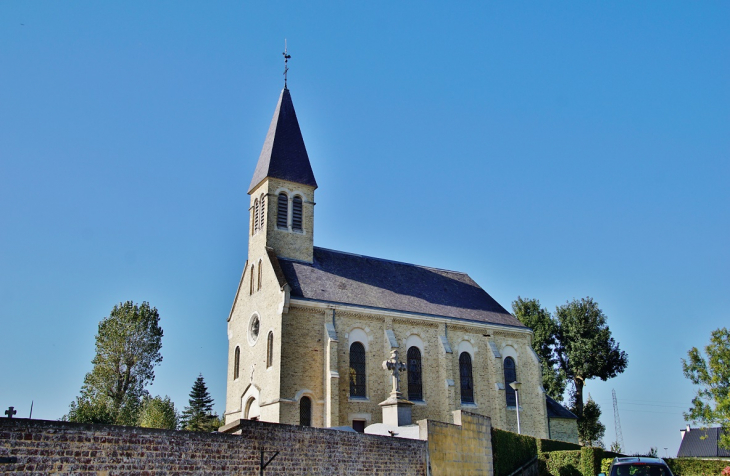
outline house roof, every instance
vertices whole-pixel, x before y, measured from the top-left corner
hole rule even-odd
[[[313,264],[278,257],[278,260],[287,282],[291,288],[291,297],[361,306],[477,321],[524,328],[523,324],[506,310],[465,273],[432,268],[336,251],[314,247]]]
[[[722,428],[690,428],[685,431],[676,457],[730,457],[730,451],[719,446],[719,442]]]
[[[546,402],[547,412],[548,418],[578,419],[578,417],[551,397],[546,394]]]
[[[269,128],[248,192],[250,194],[266,177],[277,178],[318,188],[310,163],[298,122],[289,90],[285,87],[282,91]]]

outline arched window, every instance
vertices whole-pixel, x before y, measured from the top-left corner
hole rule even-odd
[[[281,193],[278,195],[277,212],[277,228],[287,229],[288,217],[288,198],[285,193]]]
[[[506,402],[507,406],[515,406],[516,404],[515,391],[509,384],[517,380],[516,375],[516,367],[514,359],[510,357],[505,358],[503,367],[504,369],[505,386],[506,394]]]
[[[311,426],[311,398],[304,396],[300,400],[300,426]]]
[[[259,219],[259,230],[264,230],[264,226],[265,206],[265,194],[262,193],[260,196],[260,201],[259,199],[260,204]]]
[[[350,397],[366,397],[366,364],[365,349],[362,343],[358,342],[353,342],[350,348]]]
[[[254,235],[259,229],[259,203],[258,199],[254,199],[254,218],[253,220],[254,224]]]
[[[423,401],[421,362],[421,353],[418,347],[412,346],[407,350],[408,390],[408,399],[410,400]]]
[[[302,200],[300,196],[295,196],[293,200],[292,219],[292,230],[302,231]]]
[[[461,393],[461,403],[474,403],[472,368],[472,362],[470,354],[467,352],[462,352],[459,358],[460,379]]]
[[[273,354],[273,332],[269,332],[267,339],[267,348],[266,363],[266,367],[268,368],[272,366]]]
[[[253,265],[252,264],[250,275],[250,294],[252,295],[254,291],[254,270],[255,266]]]
[[[260,290],[261,290],[262,284],[262,262],[263,261],[259,260],[258,267],[258,274],[257,291]]]
[[[240,366],[240,348],[237,346],[235,350],[234,357],[234,374],[233,376],[234,380],[239,378]]]

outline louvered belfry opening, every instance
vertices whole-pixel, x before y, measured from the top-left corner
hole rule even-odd
[[[463,351],[459,358],[461,397],[461,403],[474,403],[472,367],[471,355]]]
[[[267,339],[267,346],[266,367],[268,368],[272,366],[273,354],[273,332],[269,332]]]
[[[311,399],[305,396],[300,399],[300,426],[311,426]]]
[[[260,208],[258,218],[258,229],[260,230],[264,230],[264,225],[265,209],[266,211],[265,204],[265,194],[261,193],[259,203],[260,204]]]
[[[350,348],[350,397],[366,397],[366,372],[365,374],[366,365],[365,350],[363,344],[359,342],[354,342]]]
[[[408,400],[423,401],[421,361],[421,353],[418,347],[412,346],[407,350],[408,372]]]
[[[516,402],[515,391],[509,384],[517,380],[516,375],[516,365],[514,359],[511,357],[507,357],[504,361],[504,375],[505,379],[506,401],[507,406],[516,406]]]
[[[302,231],[302,200],[300,196],[295,196],[293,200],[292,219],[292,229],[298,231]]]
[[[258,199],[254,199],[254,205],[253,230],[253,234],[257,233],[259,229],[259,203]]]
[[[285,193],[281,193],[278,195],[277,212],[277,227],[283,229],[287,229],[288,213],[288,197]]]

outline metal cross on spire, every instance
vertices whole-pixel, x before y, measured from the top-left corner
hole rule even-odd
[[[283,54],[285,61],[284,77],[285,81],[285,89],[287,89],[287,81],[288,65],[288,61],[291,57],[292,56],[287,53],[287,42],[285,38],[285,49],[283,53]]]

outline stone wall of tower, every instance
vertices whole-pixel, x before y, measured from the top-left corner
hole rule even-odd
[[[382,412],[379,403],[387,398],[391,389],[390,374],[382,369],[382,362],[390,357],[391,341],[385,330],[390,330],[398,345],[401,360],[405,361],[409,343],[422,347],[423,401],[413,406],[413,421],[428,419],[451,422],[453,410],[462,410],[490,417],[497,428],[516,431],[516,409],[506,405],[502,360],[509,355],[517,362],[517,378],[524,384],[520,393],[520,418],[522,433],[542,438],[547,438],[547,416],[539,363],[530,346],[530,334],[524,331],[475,325],[453,324],[446,320],[394,317],[388,313],[363,313],[340,310],[321,308],[304,307],[294,303],[282,317],[281,423],[295,424],[299,423],[299,400],[304,394],[312,400],[312,425],[327,426],[328,402],[334,399],[333,411],[337,412],[330,421],[330,426],[350,426],[353,420],[364,420],[366,425],[382,422]],[[349,382],[349,350],[352,340],[364,341],[366,351],[367,399],[351,398]],[[461,404],[458,354],[465,350],[472,355],[475,404]],[[333,322],[336,334],[337,348],[334,365],[340,378],[333,380],[328,368],[328,357],[326,324]],[[338,392],[334,398],[327,396],[327,383],[338,382]],[[406,375],[401,381],[404,396],[409,395]],[[441,342],[441,336],[447,337],[447,347]]]
[[[265,249],[261,248],[252,250],[237,293],[228,325],[228,338],[229,342],[226,408],[226,422],[244,418],[245,404],[249,397],[255,397],[261,410],[261,420],[276,422],[280,420],[278,401],[280,393],[281,367],[282,312],[286,303],[286,291],[281,288]],[[260,324],[258,338],[254,341],[250,335],[250,324],[253,315],[258,315]],[[267,367],[267,339],[270,331],[273,335],[271,366]],[[236,347],[240,348],[239,377],[234,379],[235,353]],[[259,290],[258,278],[259,274],[259,262],[261,267],[261,285]],[[251,282],[252,278],[254,282],[252,293]]]
[[[294,259],[307,262],[312,262],[313,256],[314,188],[309,186],[274,178],[267,178],[252,191],[250,195],[249,224],[249,255],[268,246],[273,248],[279,257]],[[293,197],[298,195],[302,198],[303,202],[302,231],[294,231],[291,226],[292,221]],[[278,210],[278,195],[283,192],[288,196],[288,204],[287,229],[282,229],[277,226]],[[264,228],[256,232],[254,225],[254,206],[255,200],[260,200],[263,195],[265,203]]]

